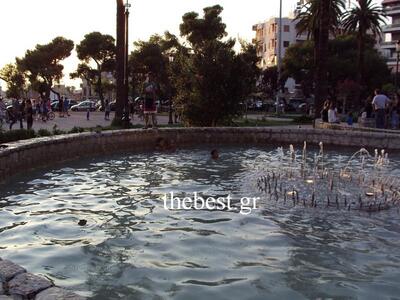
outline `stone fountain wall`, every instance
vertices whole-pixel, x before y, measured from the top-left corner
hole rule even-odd
[[[400,150],[400,135],[396,134],[384,133],[349,131],[342,131],[323,129],[281,128],[233,128],[186,128],[151,130],[127,130],[74,134],[28,140],[0,145],[0,182],[8,180],[14,175],[25,172],[31,169],[53,165],[59,162],[87,157],[117,153],[153,150],[159,137],[175,141],[177,148],[209,144],[213,147],[220,145],[235,145],[244,146],[274,144],[302,144],[305,140],[310,144],[322,142],[326,145],[362,147],[369,149],[383,149]]]

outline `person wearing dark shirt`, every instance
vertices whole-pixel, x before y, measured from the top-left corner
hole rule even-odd
[[[33,109],[31,100],[27,100],[26,103],[25,110],[25,114],[27,125],[27,130],[32,129],[33,121]]]

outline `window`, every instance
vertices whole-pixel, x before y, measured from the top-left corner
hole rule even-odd
[[[288,25],[284,25],[284,32],[290,32],[290,26]]]
[[[289,41],[285,41],[284,40],[283,45],[285,48],[289,47],[290,43]]]

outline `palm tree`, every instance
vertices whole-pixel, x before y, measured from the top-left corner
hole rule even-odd
[[[322,4],[323,1],[319,0],[312,0],[306,2],[303,6],[300,13],[296,16],[295,21],[297,21],[296,27],[298,36],[305,34],[307,34],[307,38],[314,40],[318,45],[319,34],[320,30],[320,19]],[[329,33],[334,36],[337,34],[340,24],[340,20],[342,13],[342,9],[345,7],[344,0],[330,0],[330,9],[332,9],[332,13],[329,13]]]
[[[314,48],[315,72],[314,76],[315,88],[314,94],[315,98],[315,117],[319,117],[323,101],[328,94],[327,69],[328,43],[330,34],[335,35],[338,29],[343,11],[345,7],[345,0],[310,0],[304,5],[303,10],[297,17],[298,22],[297,26],[298,34],[302,34],[306,32],[314,41]]]
[[[385,19],[386,15],[380,6],[374,4],[372,0],[358,0],[358,5],[345,13],[343,17],[343,26],[346,31],[352,33],[356,33],[358,44],[358,83],[361,88],[364,82],[365,47],[370,34],[374,39],[378,36],[381,40],[382,32],[381,24],[385,24]]]

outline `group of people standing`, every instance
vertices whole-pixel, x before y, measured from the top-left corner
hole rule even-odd
[[[11,130],[14,124],[18,122],[20,123],[20,129],[24,129],[23,123],[24,118],[27,124],[27,129],[31,129],[33,124],[33,106],[31,100],[24,100],[21,102],[17,99],[12,99],[12,105],[8,109],[2,98],[0,98],[0,123],[1,125],[5,122],[7,117],[9,124],[9,129]]]
[[[34,120],[38,121],[41,120],[45,123],[49,118],[49,113],[52,111],[50,99],[40,97],[37,99],[29,99],[19,100],[15,98],[11,99],[11,105],[7,106],[3,99],[0,97],[0,126],[8,120],[9,128],[11,131],[14,125],[19,122],[20,126],[19,125],[20,129],[24,129],[24,120],[26,121],[26,125],[27,129],[31,129],[33,125]],[[60,117],[64,117],[65,112],[69,117],[69,101],[61,97],[58,103],[58,109]]]
[[[360,120],[375,119],[375,127],[381,129],[399,129],[400,103],[400,97],[396,96],[396,98],[392,100],[378,89],[376,89],[373,98],[371,97],[367,99],[366,104],[360,114]],[[321,113],[322,121],[328,123],[340,123],[340,120],[337,109],[333,101],[326,100],[324,103]],[[353,121],[354,117],[352,112],[349,112],[346,117],[346,123],[349,125],[353,125]]]

